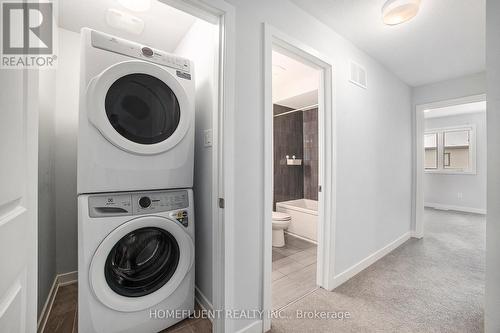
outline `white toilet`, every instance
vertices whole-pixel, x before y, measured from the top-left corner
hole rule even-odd
[[[279,212],[272,212],[272,247],[283,247],[285,244],[284,235],[284,231],[290,224],[291,220],[291,216],[285,213]]]

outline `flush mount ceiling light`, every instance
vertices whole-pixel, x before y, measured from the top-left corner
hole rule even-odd
[[[117,0],[118,3],[125,8],[131,11],[138,12],[143,12],[148,11],[151,7],[151,0]]]
[[[382,14],[383,22],[388,25],[395,25],[400,24],[409,20],[416,16],[419,10],[420,0],[387,0],[382,9]]]

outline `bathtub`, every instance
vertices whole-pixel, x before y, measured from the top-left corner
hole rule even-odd
[[[318,207],[318,201],[306,199],[296,199],[298,200],[293,200],[276,203],[276,211],[286,213],[292,217],[290,225],[287,230],[288,233],[310,241],[317,242]]]

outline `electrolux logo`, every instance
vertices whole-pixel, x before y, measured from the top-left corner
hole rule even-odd
[[[54,48],[55,44],[54,17],[54,4],[51,2],[29,2],[13,1],[1,1],[2,33],[1,32],[2,43],[2,49],[1,68],[55,68],[57,58]]]

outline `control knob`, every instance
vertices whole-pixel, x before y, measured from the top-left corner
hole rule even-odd
[[[144,208],[148,208],[151,204],[151,199],[149,197],[145,196],[139,199],[139,203],[140,207]]]

